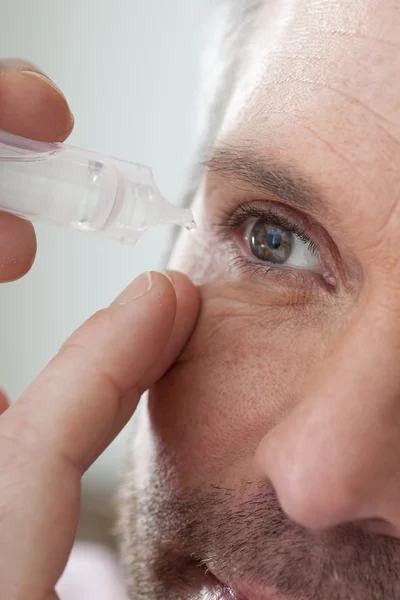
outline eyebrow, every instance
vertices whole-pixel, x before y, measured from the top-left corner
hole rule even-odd
[[[295,167],[278,163],[275,158],[271,160],[262,157],[254,151],[239,147],[224,148],[218,147],[212,151],[211,157],[203,161],[203,164],[208,171],[216,173],[229,180],[238,180],[246,183],[268,195],[273,195],[277,199],[307,213],[318,216],[325,210],[323,194],[311,179],[309,180],[300,173]]]

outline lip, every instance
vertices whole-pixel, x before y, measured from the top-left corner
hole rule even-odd
[[[212,597],[218,600],[293,600],[293,598],[279,593],[271,588],[265,588],[256,583],[252,583],[242,580],[238,582],[233,582],[225,581],[212,573],[214,585],[218,590],[217,595]]]

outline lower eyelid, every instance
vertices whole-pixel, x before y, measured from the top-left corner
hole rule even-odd
[[[255,257],[247,256],[244,254],[243,243],[243,238],[238,230],[234,235],[234,239],[230,242],[230,256],[229,261],[231,266],[235,269],[250,276],[250,278],[257,277],[263,278],[270,277],[281,283],[286,281],[287,284],[296,285],[303,287],[315,287],[317,283],[327,284],[331,287],[336,287],[337,283],[335,279],[330,272],[325,269],[322,264],[316,266],[312,269],[307,269],[299,268],[260,261]]]
[[[277,289],[287,288],[291,291],[296,292],[300,290],[312,292],[315,291],[321,291],[321,277],[316,274],[288,268],[276,268],[273,266],[255,263],[242,256],[237,256],[230,259],[230,270],[239,274],[246,279],[253,282],[258,282],[262,285],[268,285],[269,288],[277,286]]]

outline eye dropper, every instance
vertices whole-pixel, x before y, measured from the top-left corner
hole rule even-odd
[[[59,143],[46,143],[29,140],[0,130],[0,210],[33,221],[40,221],[71,227],[84,232],[102,235],[133,245],[146,230],[160,224],[175,224],[193,229],[195,224],[190,210],[172,205],[161,194],[156,185],[150,168]]]

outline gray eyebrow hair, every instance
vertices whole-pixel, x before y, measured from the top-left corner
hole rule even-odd
[[[314,183],[305,179],[294,166],[284,165],[273,159],[263,158],[256,152],[247,148],[236,147],[224,148],[219,147],[214,149],[211,155],[201,162],[207,171],[216,173],[228,180],[236,180],[244,182],[268,195],[273,195],[275,199],[291,205],[308,214],[317,216],[322,213],[322,208],[326,213],[323,198],[323,194]]]

